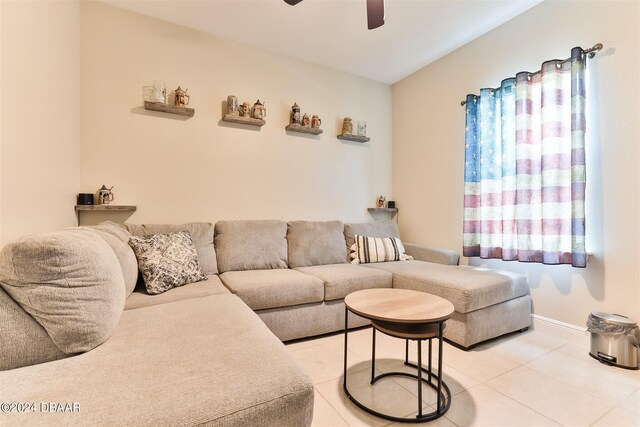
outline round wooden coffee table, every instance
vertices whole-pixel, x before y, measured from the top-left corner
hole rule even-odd
[[[453,315],[454,309],[452,303],[438,296],[418,291],[385,288],[361,290],[350,294],[345,298],[345,332],[343,389],[351,401],[367,412],[386,419],[401,422],[422,422],[437,419],[449,409],[451,402],[450,390],[442,378],[442,340],[445,321]],[[350,312],[371,320],[373,335],[371,371],[371,384],[385,377],[400,376],[413,378],[418,381],[418,412],[415,418],[403,418],[381,413],[357,401],[348,390],[347,381],[348,316]],[[402,372],[389,372],[375,376],[375,360],[376,330],[387,335],[405,340],[405,357],[404,364],[416,368],[417,374]],[[434,411],[424,414],[422,408],[422,383],[429,385],[437,392],[437,405]],[[418,346],[417,365],[409,362],[408,357],[409,340],[416,340]],[[437,376],[432,370],[432,342],[433,338],[438,338],[438,365]],[[423,340],[428,340],[428,368],[422,366],[422,344]],[[425,372],[427,378],[422,377]]]

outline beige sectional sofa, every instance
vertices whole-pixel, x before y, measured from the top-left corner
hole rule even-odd
[[[527,282],[522,276],[456,265],[459,257],[453,252],[406,243],[405,248],[416,260],[362,265],[350,265],[347,249],[356,234],[378,237],[399,237],[396,224],[390,221],[367,224],[344,224],[340,222],[221,221],[216,224],[155,225],[111,224],[28,237],[6,245],[0,256],[0,402],[37,402],[80,403],[80,412],[0,413],[0,425],[216,425],[293,426],[310,425],[313,414],[313,386],[280,342],[342,330],[344,323],[344,296],[356,290],[377,287],[398,287],[430,292],[450,299],[456,310],[445,331],[446,338],[463,347],[530,326],[530,300]],[[148,295],[137,276],[135,256],[127,244],[130,235],[156,234],[188,229],[193,239],[200,265],[208,280],[178,287],[158,295]],[[356,327],[367,323],[354,315],[349,324]]]

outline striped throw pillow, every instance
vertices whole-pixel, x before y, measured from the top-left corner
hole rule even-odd
[[[380,238],[363,236],[355,234],[354,239],[355,241],[351,248],[351,264],[357,264],[372,263],[394,261],[402,261],[414,259],[412,257],[405,254],[405,250],[400,239],[394,237],[386,238]]]

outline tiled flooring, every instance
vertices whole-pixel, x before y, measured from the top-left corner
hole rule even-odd
[[[442,427],[459,426],[608,426],[613,427],[640,426],[640,372],[605,366],[588,356],[588,348],[541,332],[530,330],[489,342],[465,352],[445,343],[443,358],[445,379],[453,395],[451,407],[444,417],[421,425]],[[343,345],[344,336],[339,334],[290,344],[286,347],[311,377],[315,385],[315,405],[313,426],[324,427],[401,425],[366,414],[346,398],[342,389]],[[417,411],[417,385],[414,380],[394,377],[382,379],[374,387],[370,385],[371,328],[349,333],[349,389],[361,402],[374,406],[377,410],[399,416],[415,415]],[[378,333],[377,338],[377,372],[405,369],[400,359],[404,356],[404,342]],[[424,410],[429,412],[435,402],[435,392],[425,387],[423,392]],[[413,342],[410,351],[410,359],[415,361],[417,349]],[[427,353],[425,344],[423,361]]]

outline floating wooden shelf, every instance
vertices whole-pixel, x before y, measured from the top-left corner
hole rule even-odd
[[[145,101],[144,106],[146,110],[150,110],[157,111],[184,116],[193,117],[195,113],[195,109],[186,107],[181,107],[163,103],[157,102]]]
[[[103,204],[99,205],[76,205],[75,208],[76,211],[134,211],[138,208],[133,205],[120,205]]]
[[[362,143],[371,141],[370,140],[370,138],[365,136],[361,136],[349,134],[340,134],[336,136],[338,139],[354,141]]]
[[[368,212],[372,213],[379,212],[383,212],[394,213],[394,214],[398,212],[398,208],[367,208]]]
[[[102,204],[97,205],[76,205],[75,209],[77,224],[80,225],[80,212],[132,212],[136,211],[137,207],[133,205],[120,205]]]
[[[297,124],[291,124],[285,127],[285,129],[289,131],[293,131],[296,132],[309,134],[318,135],[323,133],[323,130],[318,128],[314,128],[302,126]]]
[[[222,120],[228,122],[238,123],[248,125],[260,127],[264,126],[267,122],[265,120],[239,116],[240,115],[225,114]]]
[[[389,215],[389,219],[393,219],[395,216],[396,220],[397,223],[398,219],[398,208],[367,208],[368,212],[373,216],[376,213],[388,213]]]

